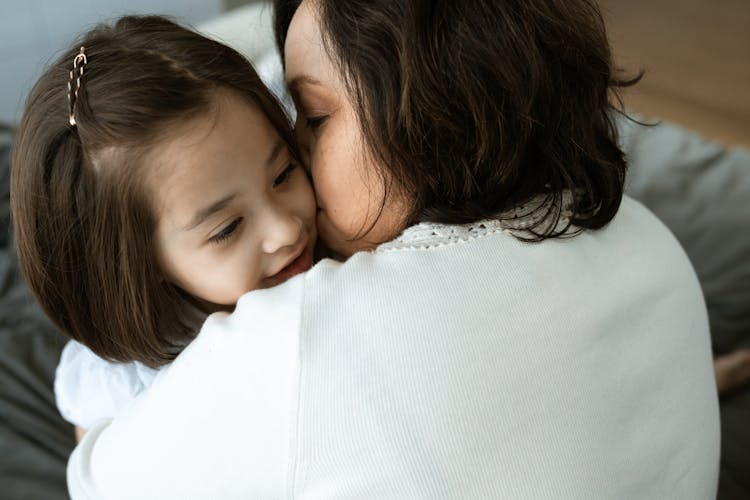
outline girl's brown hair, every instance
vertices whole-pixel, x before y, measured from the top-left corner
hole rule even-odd
[[[106,359],[121,361],[138,360],[154,367],[170,361],[195,334],[197,310],[186,293],[163,279],[154,246],[155,201],[143,184],[148,165],[141,161],[146,152],[169,134],[176,124],[212,109],[216,89],[230,89],[263,111],[291,151],[295,151],[287,116],[246,59],[232,49],[158,16],[127,17],[92,30],[47,69],[30,93],[18,132],[11,167],[11,202],[20,266],[35,296],[59,328]],[[68,83],[73,60],[83,45],[87,59],[75,108],[76,127],[68,124]]]
[[[574,194],[568,221],[579,228],[599,229],[613,218],[622,200],[626,163],[617,143],[610,99],[618,88],[634,84],[641,76],[625,81],[613,74],[610,51],[601,14],[594,0],[413,0],[398,2],[387,0],[314,0],[322,35],[329,54],[338,67],[357,110],[366,145],[389,179],[395,180],[403,192],[414,196],[411,222],[467,223],[500,216],[532,199],[540,197],[538,224],[531,228],[534,240],[568,234],[561,221],[564,193]],[[301,0],[275,0],[275,28],[277,45],[283,56],[287,30]]]

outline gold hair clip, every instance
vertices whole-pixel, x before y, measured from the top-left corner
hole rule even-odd
[[[69,113],[69,122],[71,126],[76,126],[75,113],[75,109],[81,84],[81,79],[84,73],[84,66],[87,62],[87,57],[85,53],[85,47],[82,46],[79,52],[73,60],[73,69],[69,72],[68,91]],[[73,83],[75,80],[75,89],[73,89]]]

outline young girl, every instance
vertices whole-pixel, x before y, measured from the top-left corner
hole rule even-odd
[[[246,60],[234,50],[159,17],[123,17],[112,26],[97,27],[47,69],[30,94],[18,134],[12,169],[12,204],[20,265],[33,293],[59,328],[77,342],[66,346],[57,374],[56,392],[62,415],[83,428],[99,418],[112,416],[153,378],[155,368],[170,362],[191,340],[207,313],[230,309],[246,291],[275,285],[311,267],[316,234],[314,197],[308,178],[299,165],[291,131],[284,112]]]

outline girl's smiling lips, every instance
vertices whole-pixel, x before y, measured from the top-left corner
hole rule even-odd
[[[276,274],[271,276],[267,279],[271,286],[281,283],[296,275],[306,271],[312,266],[313,260],[312,252],[309,244],[309,240],[306,240],[294,258],[283,268]]]

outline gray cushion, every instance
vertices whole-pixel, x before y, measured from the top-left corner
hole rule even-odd
[[[55,329],[35,303],[20,276],[10,233],[8,177],[8,166],[10,147],[10,135],[0,131],[0,486],[0,497],[4,499],[28,499],[51,500],[68,498],[65,480],[65,467],[68,456],[74,445],[72,429],[61,417],[56,409],[52,387],[53,374],[65,339]]]

